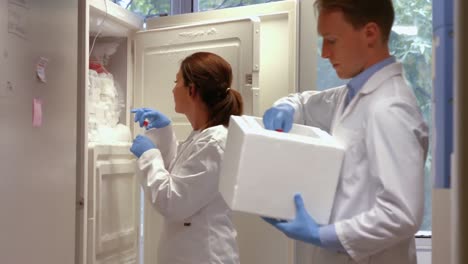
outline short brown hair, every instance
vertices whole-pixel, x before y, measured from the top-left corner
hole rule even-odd
[[[243,101],[240,93],[231,87],[233,78],[230,64],[218,55],[208,52],[197,52],[185,58],[182,62],[180,68],[185,86],[194,85],[196,93],[198,93],[209,110],[210,119],[206,127],[221,125],[228,126],[229,120],[231,115],[243,115]]]
[[[382,37],[384,41],[388,41],[394,20],[394,10],[392,0],[316,0],[314,4],[317,11],[327,10],[328,11],[337,9],[342,11],[346,20],[356,29],[360,29],[369,22],[375,22],[380,28],[382,32]]]

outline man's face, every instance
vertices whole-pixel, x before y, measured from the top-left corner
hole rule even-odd
[[[361,72],[366,68],[366,63],[368,59],[368,43],[366,38],[364,29],[355,29],[350,23],[346,21],[342,11],[340,10],[332,10],[326,11],[324,10],[320,12],[318,20],[318,33],[323,37],[322,52],[322,57],[329,60],[336,72],[339,78],[344,79],[352,78]]]

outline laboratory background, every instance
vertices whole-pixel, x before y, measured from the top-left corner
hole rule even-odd
[[[231,64],[233,69],[233,86],[240,91],[245,101],[245,115],[259,116],[279,98],[294,92],[310,90],[324,90],[348,82],[338,78],[329,62],[320,56],[321,39],[317,34],[313,0],[0,0],[0,211],[0,263],[67,263],[86,264],[109,263],[154,264],[162,220],[142,192],[135,171],[135,159],[129,151],[133,137],[143,130],[133,123],[130,108],[156,105],[171,118],[177,137],[185,139],[192,129],[185,117],[175,112],[172,97],[173,82],[181,59],[196,51],[209,51],[219,54]],[[389,43],[392,55],[403,63],[406,78],[414,91],[430,133],[430,146],[425,168],[425,201],[424,220],[416,236],[418,264],[468,263],[468,248],[467,213],[467,163],[467,105],[463,104],[468,88],[468,33],[468,2],[463,0],[394,0],[395,18]],[[291,240],[264,223],[257,215],[235,212],[234,221],[237,230],[241,264],[291,264],[310,263],[308,245]]]

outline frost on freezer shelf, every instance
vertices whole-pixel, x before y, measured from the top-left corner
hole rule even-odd
[[[119,102],[119,98],[112,74],[111,74],[104,70],[93,69],[93,65],[90,65],[89,75],[88,98],[89,98],[88,105],[89,112],[88,121],[88,141],[91,142],[107,144],[114,144],[122,142],[131,142],[131,136],[129,127],[119,123],[120,113],[123,107],[123,104]]]

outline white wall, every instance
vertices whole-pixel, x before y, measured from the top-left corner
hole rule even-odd
[[[31,263],[42,264],[69,263],[74,262],[75,224],[76,139],[77,57],[77,0],[42,0],[26,1],[0,0],[0,73],[0,147],[0,212],[0,264]],[[41,127],[32,128],[32,98],[40,98],[43,103],[43,121]],[[49,58],[47,70],[47,83],[40,83],[35,76],[35,66],[40,56]],[[11,82],[12,89],[6,89],[6,82]],[[11,30],[15,29],[16,33],[7,32],[8,24]]]

